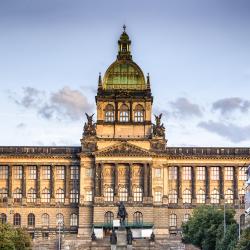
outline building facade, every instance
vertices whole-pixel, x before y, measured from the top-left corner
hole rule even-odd
[[[126,225],[134,230],[135,234],[140,237],[144,229],[152,229],[158,238],[177,233],[181,230],[181,224],[187,220],[196,206],[210,204],[220,207],[233,207],[236,211],[236,219],[243,227],[244,221],[244,204],[246,169],[250,162],[250,148],[185,147],[168,147],[165,128],[161,121],[161,115],[156,116],[152,122],[152,110],[153,100],[149,75],[145,77],[143,72],[137,64],[133,61],[130,48],[131,42],[125,28],[118,42],[118,52],[117,59],[110,66],[103,77],[99,76],[96,99],[96,122],[93,121],[93,116],[87,115],[87,120],[84,126],[80,147],[0,147],[0,216],[2,223],[8,222],[16,226],[26,227],[34,238],[50,238],[58,234],[59,226],[65,236],[71,235],[90,240],[93,230],[105,236],[109,234],[113,221],[117,216],[117,205],[120,201],[124,202],[128,214]]]

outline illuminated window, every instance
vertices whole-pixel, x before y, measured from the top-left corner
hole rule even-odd
[[[246,171],[247,171],[247,167],[240,167],[239,170],[239,180],[243,180],[243,181],[247,180],[247,176]]]
[[[75,227],[78,226],[78,219],[77,214],[71,214],[70,219],[70,225],[71,227]]]
[[[211,167],[211,180],[219,180],[219,167]]]
[[[169,180],[176,180],[177,178],[177,167],[169,167]]]
[[[177,215],[175,214],[170,214],[169,217],[169,226],[172,227],[177,227]]]
[[[56,166],[56,178],[60,180],[64,180],[65,178],[65,167],[63,166]]]
[[[205,167],[198,167],[196,168],[197,172],[197,180],[205,180]]]
[[[143,122],[144,120],[144,110],[142,106],[141,105],[137,105],[135,108],[134,115],[134,121],[137,122]]]
[[[134,201],[139,202],[143,201],[142,200],[143,195],[142,192],[142,188],[141,187],[138,187],[134,188]]]
[[[183,167],[183,168],[182,171],[183,169],[182,175],[183,173],[183,180],[191,180],[191,167]]]
[[[225,202],[228,203],[232,204],[233,202],[233,191],[229,189],[228,189],[225,194]]]
[[[197,203],[201,204],[205,203],[205,191],[201,189],[200,189],[196,195],[197,201]]]
[[[35,180],[37,178],[36,173],[36,166],[28,166],[28,178],[32,180]]]
[[[0,166],[0,179],[8,179],[8,166]]]
[[[42,178],[46,180],[49,180],[50,178],[51,173],[50,166],[42,166]]]
[[[63,203],[64,203],[64,196],[65,198],[64,190],[60,188],[58,190],[57,188],[56,195],[56,202]]]
[[[89,191],[86,191],[86,201],[92,201],[93,199],[93,195],[91,190],[87,190]]]
[[[215,189],[214,189],[211,194],[211,203],[216,204],[220,203],[219,202],[220,197],[219,196],[219,191]]]
[[[36,202],[36,190],[32,188],[31,187],[28,191],[27,202],[34,203]]]
[[[185,191],[184,189],[183,196],[183,203],[191,203],[191,199],[192,199],[191,195],[191,191],[187,189]]]
[[[157,202],[162,202],[162,192],[160,191],[155,191],[154,194],[154,201]]]
[[[114,193],[113,189],[114,188],[109,187],[105,188],[104,193],[104,200],[109,202],[113,201],[114,197]]]
[[[233,174],[234,170],[233,172],[233,167],[226,167],[224,168],[225,180],[233,180]]]
[[[171,190],[169,193],[169,203],[177,203],[177,191],[175,190]]]
[[[22,179],[22,169],[23,171],[22,166],[15,166],[13,167],[14,179]]]
[[[79,178],[79,167],[77,166],[71,166],[71,180],[78,180]]]
[[[13,196],[14,202],[21,202],[22,196],[22,192],[20,188],[16,188],[13,193]]]
[[[120,201],[127,201],[128,197],[128,192],[127,188],[123,187],[122,186],[119,190],[119,197]]]
[[[50,202],[50,190],[48,188],[44,188],[46,189],[43,189],[41,196],[41,202],[48,203]]]
[[[77,189],[72,189],[70,193],[70,202],[73,203],[78,203],[79,195],[79,193]]]
[[[120,109],[120,119],[119,117],[120,122],[128,122],[129,120],[129,109],[127,105],[123,104]]]
[[[105,109],[105,122],[113,122],[114,120],[114,109],[113,105],[109,104],[108,104]]]

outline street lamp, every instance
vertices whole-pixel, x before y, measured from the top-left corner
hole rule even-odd
[[[59,240],[58,249],[60,250],[61,248],[61,233],[60,228],[61,230],[61,225],[63,225],[63,221],[61,217],[59,218],[58,218],[57,222],[59,229]]]

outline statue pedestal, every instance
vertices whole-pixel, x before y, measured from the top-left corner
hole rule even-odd
[[[127,250],[127,233],[125,228],[119,228],[117,232],[117,241],[116,250]]]

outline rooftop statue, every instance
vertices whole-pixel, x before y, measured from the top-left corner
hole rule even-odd
[[[95,136],[96,134],[96,125],[93,121],[93,118],[94,114],[90,115],[89,116],[86,112],[85,114],[87,118],[87,122],[85,122],[84,127],[84,136]]]
[[[155,124],[153,124],[153,136],[165,137],[165,128],[163,124],[162,122],[161,124],[161,120],[162,114],[158,115],[160,116],[155,115]]]

